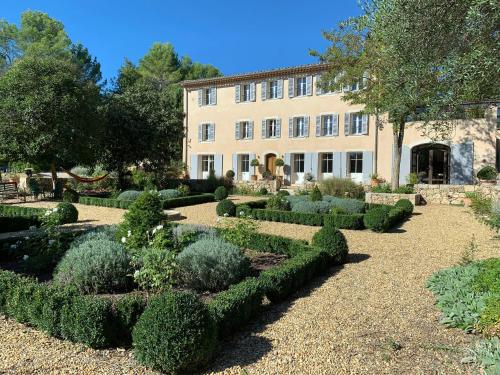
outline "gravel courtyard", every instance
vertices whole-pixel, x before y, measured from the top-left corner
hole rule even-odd
[[[415,215],[401,227],[391,233],[379,234],[367,231],[343,231],[349,242],[351,262],[314,281],[310,288],[301,291],[289,301],[269,308],[246,329],[223,344],[214,363],[205,373],[246,374],[467,374],[473,371],[459,362],[468,347],[476,338],[457,329],[448,329],[439,324],[439,313],[434,306],[434,297],[425,289],[425,281],[434,271],[457,263],[464,248],[474,234],[479,248],[478,258],[500,256],[500,241],[492,239],[493,232],[475,220],[467,209],[461,207],[431,206],[417,207]],[[134,363],[131,352],[114,349],[97,351],[80,345],[58,340],[8,319],[0,318],[0,374],[141,374],[150,372]],[[120,221],[123,210],[77,205],[81,220],[89,225],[99,225],[106,222],[115,223]],[[310,239],[319,228],[290,224],[260,222],[260,231],[297,238]],[[180,221],[216,225],[215,202],[202,205],[178,208],[184,218]],[[247,197],[233,197],[240,202]]]

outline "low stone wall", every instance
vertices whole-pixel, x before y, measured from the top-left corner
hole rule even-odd
[[[415,193],[420,194],[427,204],[449,204],[456,205],[467,204],[466,193],[477,192],[496,200],[500,200],[500,185],[494,185],[430,185],[419,184],[414,186]]]
[[[265,187],[268,191],[269,192],[276,192],[278,188],[278,181],[276,180],[258,180],[256,181],[234,181],[235,186],[238,187],[244,187],[254,192],[258,192],[261,188]]]
[[[420,194],[408,194],[386,193],[377,193],[367,192],[365,195],[365,202],[369,203],[380,204],[386,204],[391,205],[395,204],[398,200],[403,199],[407,199],[411,201],[415,205],[421,205],[421,198]]]

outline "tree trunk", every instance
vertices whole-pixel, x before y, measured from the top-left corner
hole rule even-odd
[[[56,169],[55,162],[52,162],[51,165],[51,169],[52,187],[52,188],[55,193],[57,181],[57,174]]]
[[[398,123],[394,125],[393,133],[394,149],[393,163],[391,181],[391,186],[392,190],[398,189],[399,185],[400,173],[400,169],[402,150],[404,135],[405,126],[405,122],[402,118]]]

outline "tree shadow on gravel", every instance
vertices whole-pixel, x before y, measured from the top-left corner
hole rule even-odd
[[[340,265],[332,267],[322,275],[314,278],[310,283],[293,294],[283,302],[274,304],[265,304],[262,309],[261,313],[256,317],[239,332],[226,338],[221,339],[218,353],[215,356],[214,364],[209,368],[205,369],[203,373],[209,373],[219,371],[223,371],[235,366],[245,367],[256,362],[272,350],[272,344],[270,340],[264,337],[257,335],[266,330],[267,326],[277,321],[283,317],[298,299],[310,296],[312,292],[323,285],[325,281],[334,276],[344,267]],[[347,263],[359,263],[369,258],[369,254],[355,253],[350,253]]]

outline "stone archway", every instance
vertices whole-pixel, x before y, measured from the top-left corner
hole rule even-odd
[[[411,172],[417,174],[419,183],[430,184],[449,184],[450,172],[450,147],[446,145],[434,143],[427,143],[416,146],[411,149]]]

